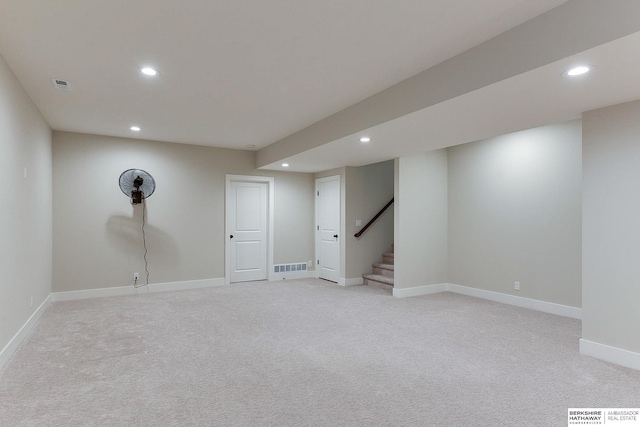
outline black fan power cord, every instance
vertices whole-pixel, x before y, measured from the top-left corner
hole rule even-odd
[[[143,211],[142,214],[142,232],[144,251],[144,257],[143,255],[145,267],[146,283],[142,284],[137,284],[137,279],[134,280],[134,288],[137,288],[149,285],[149,275],[150,273],[148,269],[147,252],[148,252],[146,242],[145,228],[146,206],[146,201],[143,195],[142,202]]]

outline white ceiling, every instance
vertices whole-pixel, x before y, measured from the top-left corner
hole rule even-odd
[[[243,149],[252,143],[258,150],[419,72],[437,64],[561,4],[566,0],[200,0],[0,0],[0,52],[53,129],[59,130]],[[328,150],[322,167],[312,164],[296,169],[310,171],[350,164],[356,161]],[[160,70],[159,78],[146,78],[137,71],[148,64]],[[54,89],[51,78],[69,80],[72,91]],[[387,148],[383,155],[371,159],[391,158],[398,154]],[[135,135],[128,128],[135,123],[143,129]]]
[[[282,169],[281,162],[291,163],[290,170],[303,171],[322,171],[336,167],[336,157],[347,160],[349,166],[361,166],[408,155],[451,146],[539,126],[580,118],[582,112],[630,101],[640,99],[640,55],[634,54],[640,46],[640,32],[625,37],[552,63],[421,110],[320,146],[283,159],[270,165],[265,169]],[[597,64],[591,74],[572,79],[563,76],[563,72],[578,63]],[[369,135],[373,140],[366,145],[359,142],[359,135]]]
[[[316,172],[342,166],[358,166],[546,124],[577,118],[584,111],[640,98],[640,32],[603,43],[597,42],[596,32],[607,36],[618,23],[592,16],[593,38],[582,43],[573,28],[559,29],[561,36],[543,45],[529,45],[530,53],[555,52],[560,44],[588,46],[578,53],[536,66],[413,112],[348,135],[291,149],[291,143],[315,134],[305,129],[333,115],[335,124],[350,116],[341,111],[448,59],[475,56],[469,49],[561,5],[572,5],[558,16],[593,15],[614,5],[604,0],[419,0],[152,0],[0,0],[0,52],[53,129],[58,130],[240,149],[249,149],[285,153],[261,166],[266,169],[281,169],[281,162],[288,161],[291,171]],[[582,61],[597,66],[594,73],[572,82],[560,75],[567,67]],[[142,66],[154,66],[161,72],[157,78],[148,78],[138,72]],[[54,89],[51,78],[70,80],[72,91]],[[636,0],[617,0],[616,7],[634,9],[640,15]],[[364,146],[355,138],[366,132],[374,141]],[[129,128],[134,124],[143,128],[135,134]],[[631,29],[638,17],[630,13]],[[285,141],[288,149],[275,148]],[[516,56],[511,51],[498,54]]]

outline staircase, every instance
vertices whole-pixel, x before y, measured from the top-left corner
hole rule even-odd
[[[363,274],[363,284],[380,289],[392,294],[394,285],[394,260],[393,243],[392,245],[392,252],[382,254],[382,262],[374,263],[372,264],[373,270],[373,274]]]

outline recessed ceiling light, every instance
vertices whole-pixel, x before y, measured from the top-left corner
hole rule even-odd
[[[590,72],[593,68],[592,66],[582,65],[583,66],[578,66],[570,69],[563,74],[566,76],[573,77],[586,74],[586,73]]]
[[[254,149],[256,146],[254,144],[250,144],[246,146],[248,149]]]
[[[138,126],[131,126],[130,128],[132,131],[137,132],[141,131],[141,128]]]
[[[287,163],[282,163],[282,167],[289,167],[289,164]]]
[[[142,73],[148,76],[156,76],[158,73],[158,71],[153,68],[149,67],[144,67],[140,69],[141,73]]]
[[[371,141],[371,138],[369,137],[361,137],[360,140],[360,142],[367,143]]]

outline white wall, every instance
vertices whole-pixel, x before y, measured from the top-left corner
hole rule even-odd
[[[583,264],[583,339],[640,354],[640,334],[637,329],[640,324],[640,123],[640,100],[589,112],[583,114]],[[640,365],[636,354],[636,367]]]
[[[418,155],[403,157],[396,160],[396,181],[394,211],[395,233],[395,280],[394,287],[398,289],[447,283],[447,224],[448,220],[447,193],[447,153],[446,148]]]
[[[0,351],[4,348],[51,292],[52,242],[51,130],[1,56],[0,59],[0,184],[0,305]],[[24,179],[24,168],[28,170]]]
[[[576,307],[581,307],[581,122],[576,121],[537,128],[449,148],[449,214],[448,279],[451,283]],[[520,281],[521,291],[514,290],[514,281]]]
[[[53,291],[63,291],[124,286],[131,284],[134,272],[144,272],[141,226],[142,205],[133,206],[118,187],[118,178],[123,171],[130,168],[144,169],[153,175],[157,185],[156,191],[147,201],[147,220],[146,231],[150,277],[150,283],[159,283],[224,278],[225,210],[225,174],[275,176],[274,263],[303,262],[313,258],[314,179],[312,174],[274,172],[255,170],[255,152],[61,132],[53,132],[53,179],[54,197],[53,214],[54,242]]]

